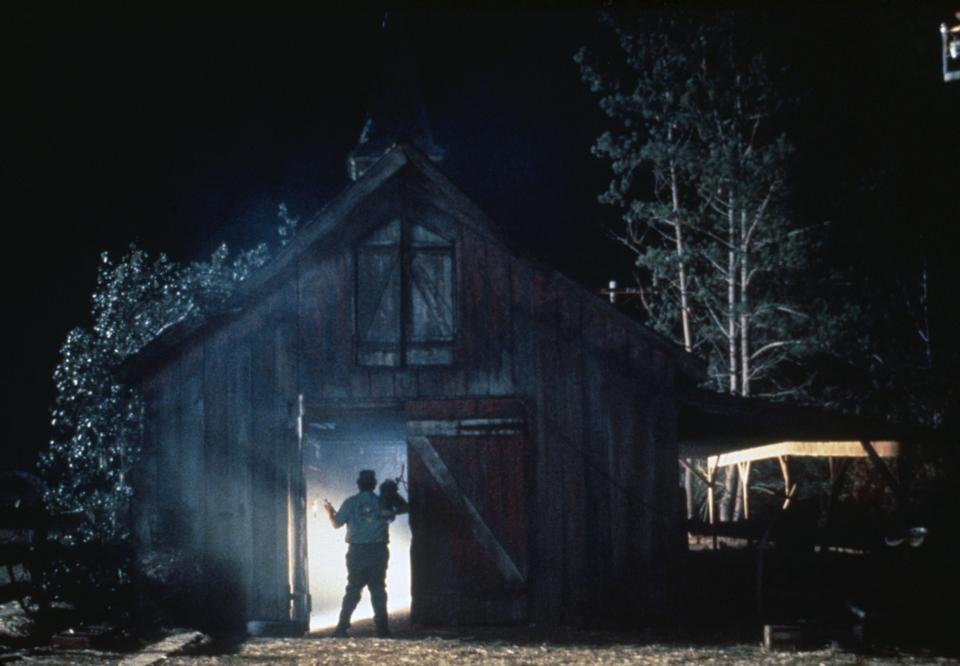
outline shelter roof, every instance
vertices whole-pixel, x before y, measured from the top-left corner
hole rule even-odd
[[[906,443],[946,443],[950,437],[934,431],[840,414],[822,409],[787,403],[777,403],[755,398],[744,398],[701,389],[686,389],[679,395],[678,432],[681,458],[697,458],[720,456],[721,465],[781,456],[860,457],[866,455],[861,441],[871,442],[880,457],[892,457],[900,454]]]

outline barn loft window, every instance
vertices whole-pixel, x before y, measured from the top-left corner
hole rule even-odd
[[[454,300],[454,242],[446,237],[421,225],[394,220],[370,233],[357,247],[356,302],[356,323],[358,364],[370,366],[443,365],[452,363],[456,330]]]

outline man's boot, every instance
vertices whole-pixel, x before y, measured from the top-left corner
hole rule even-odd
[[[349,581],[341,606],[338,623],[333,634],[334,637],[346,637],[350,628],[352,614],[359,602],[361,595],[361,588]]]
[[[371,586],[371,604],[374,610],[374,622],[376,635],[379,637],[390,637],[389,624],[387,608],[387,598],[385,590],[381,582],[380,584]]]
[[[338,623],[332,635],[333,637],[342,638],[347,637],[351,623],[349,618],[352,614],[352,609],[345,608],[341,610]]]

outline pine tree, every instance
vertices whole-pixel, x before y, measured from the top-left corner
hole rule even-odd
[[[688,238],[695,202],[690,199],[689,179],[697,158],[692,140],[697,114],[693,96],[698,87],[695,54],[675,48],[683,26],[667,18],[654,21],[657,30],[643,33],[627,29],[608,15],[604,15],[604,23],[614,32],[620,51],[618,61],[602,61],[584,47],[574,56],[591,91],[600,95],[599,105],[617,127],[600,135],[592,149],[593,155],[610,161],[614,176],[605,192],[600,195],[599,202],[621,208],[624,227],[613,232],[614,237],[634,253],[637,266],[644,270],[649,281],[641,286],[642,300],[652,326],[671,337],[679,339],[687,351],[693,351],[696,338],[689,299],[697,278],[691,272],[692,261]]]
[[[615,127],[599,136],[592,149],[595,155],[610,162],[613,178],[599,202],[620,208],[622,224],[612,235],[632,251],[641,276],[639,289],[650,325],[708,359],[716,388],[741,395],[755,394],[754,387],[780,395],[789,390],[777,372],[811,344],[812,316],[792,303],[792,288],[801,278],[814,239],[789,216],[787,166],[792,148],[777,124],[781,100],[764,58],[739,39],[733,22],[725,15],[682,15],[641,14],[628,24],[605,14],[603,21],[616,37],[616,52],[600,54],[582,48],[575,57],[584,80]]]

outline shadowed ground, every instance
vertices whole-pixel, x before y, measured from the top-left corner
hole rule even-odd
[[[839,649],[824,649],[802,652],[767,652],[758,643],[696,644],[671,637],[649,634],[629,635],[577,630],[540,630],[535,627],[501,628],[463,628],[456,630],[428,630],[411,626],[405,616],[393,620],[394,639],[374,639],[371,621],[356,622],[352,638],[332,639],[323,634],[301,639],[251,639],[230,644],[207,643],[193,649],[193,654],[175,655],[152,662],[180,666],[214,666],[357,664],[416,664],[420,666],[439,664],[597,664],[788,664],[948,664],[957,660],[923,653],[903,654],[860,655]],[[37,648],[20,654],[20,663],[58,665],[120,664],[132,655],[104,651]]]

